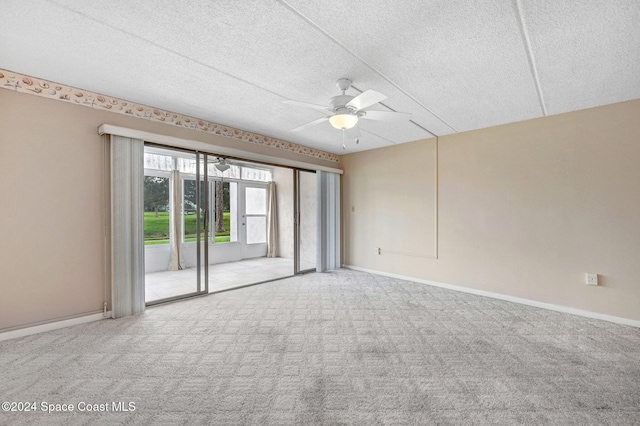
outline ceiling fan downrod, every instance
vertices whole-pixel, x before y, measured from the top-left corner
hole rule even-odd
[[[341,78],[336,81],[336,85],[338,89],[342,91],[342,95],[345,95],[346,90],[348,90],[353,82],[350,79],[346,78]]]

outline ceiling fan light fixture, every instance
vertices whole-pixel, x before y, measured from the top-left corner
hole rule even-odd
[[[226,159],[222,158],[218,158],[218,163],[215,164],[215,168],[221,172],[223,173],[228,170],[231,166],[228,164]]]
[[[338,114],[330,117],[329,121],[332,126],[337,129],[351,129],[357,124],[358,120],[358,116],[353,114],[345,113],[347,114]]]

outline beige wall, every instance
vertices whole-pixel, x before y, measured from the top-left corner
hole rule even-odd
[[[273,179],[276,183],[276,194],[278,225],[278,257],[290,259],[294,259],[294,231],[293,218],[294,202],[293,179],[294,170],[280,167],[275,167],[273,173]]]
[[[344,264],[476,289],[640,321],[640,176],[640,99],[602,107],[438,138],[438,196],[435,192],[436,139],[342,156],[341,163],[345,171],[343,180]],[[585,285],[586,272],[600,274],[601,286],[595,287]],[[434,210],[438,211],[438,260],[435,256]],[[382,255],[376,255],[376,247],[382,247]]]
[[[0,89],[0,239],[0,330],[102,311],[103,301],[109,300],[109,246],[107,225],[110,220],[107,207],[109,178],[105,166],[108,162],[105,139],[97,134],[98,125],[105,123],[212,144],[213,153],[217,145],[335,168],[334,163],[290,152],[103,111]]]

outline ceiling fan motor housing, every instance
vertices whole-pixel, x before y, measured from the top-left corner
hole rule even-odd
[[[331,98],[330,103],[332,110],[337,113],[355,113],[356,109],[352,107],[345,105],[349,102],[354,98],[354,96],[348,95],[338,95]]]

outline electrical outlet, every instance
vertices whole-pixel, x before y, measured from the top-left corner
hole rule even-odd
[[[377,254],[380,255],[381,255],[381,248],[377,248]]]
[[[592,285],[597,286],[598,284],[598,274],[587,273],[586,276],[586,281],[588,285]]]

